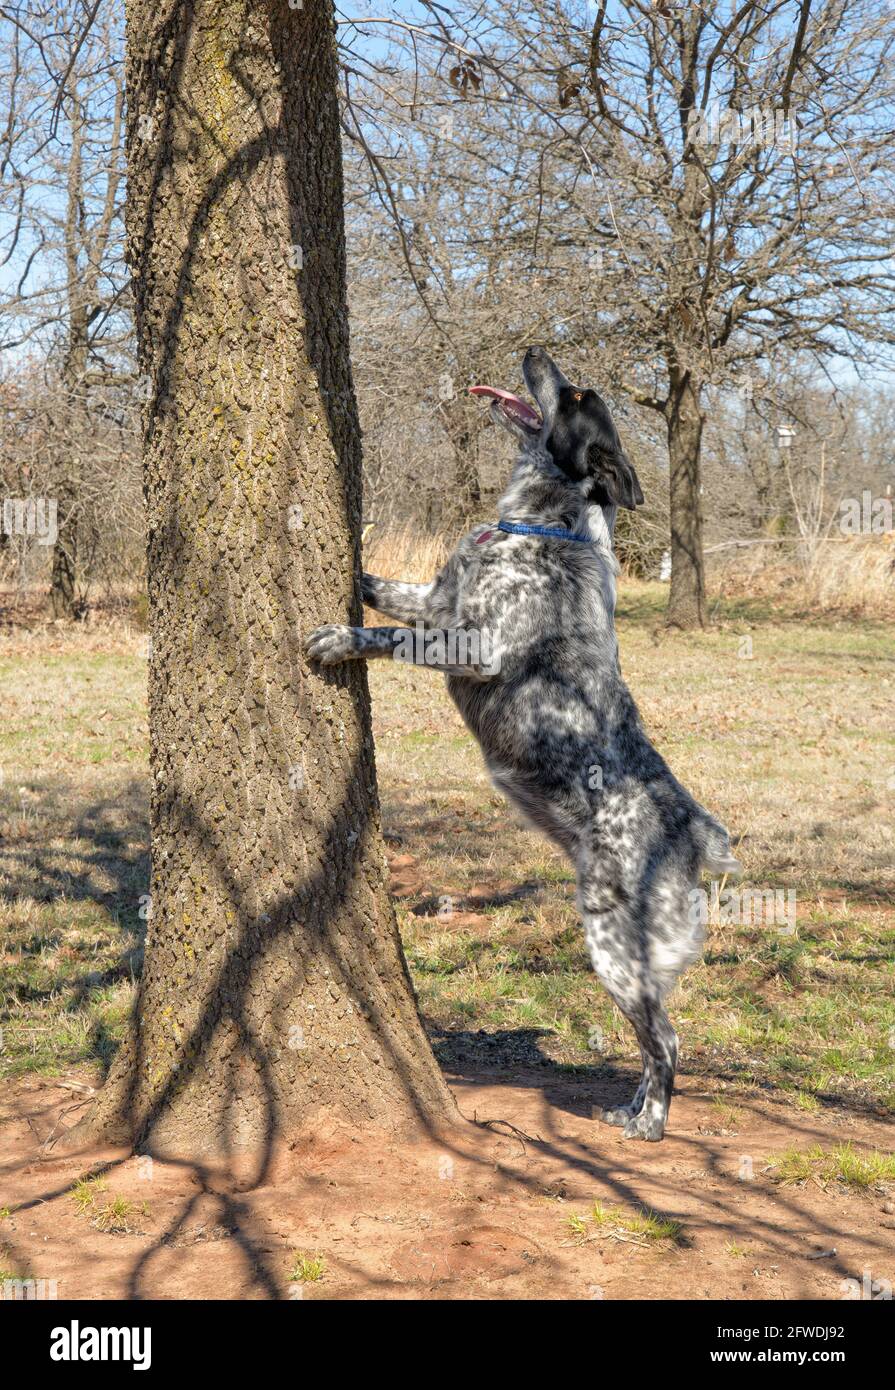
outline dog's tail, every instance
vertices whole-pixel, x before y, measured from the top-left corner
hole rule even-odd
[[[742,871],[740,863],[732,853],[728,830],[706,813],[704,819],[700,826],[697,838],[699,843],[701,864],[712,874],[740,877]]]

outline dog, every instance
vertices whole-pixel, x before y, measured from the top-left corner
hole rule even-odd
[[[519,455],[500,505],[500,522],[473,526],[431,584],[408,584],[362,575],[365,603],[406,626],[375,628],[321,626],[305,641],[309,657],[323,664],[396,655],[446,672],[448,691],[481,748],[492,780],[531,824],[560,846],[575,866],[578,902],[592,968],[636,1033],[642,1056],[642,1077],[631,1103],[601,1110],[603,1121],[622,1127],[624,1137],[658,1141],[665,1131],[678,1057],[678,1042],[664,1002],[680,973],[702,954],[702,914],[691,910],[701,867],[719,875],[739,872],[726,829],[686,792],[652,745],[620,672],[614,622],[617,567],[611,543],[618,507],[635,509],[644,498],[604,400],[593,390],[572,385],[543,347],[531,347],[523,360],[523,377],[538,410],[510,392],[487,386],[470,389],[491,399],[491,413],[519,442]],[[408,624],[420,640],[408,644]]]

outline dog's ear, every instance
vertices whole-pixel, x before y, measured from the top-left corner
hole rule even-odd
[[[632,510],[644,503],[644,496],[635,470],[626,457],[620,450],[605,451],[595,444],[588,449],[588,464],[597,484],[601,486],[614,504]]]

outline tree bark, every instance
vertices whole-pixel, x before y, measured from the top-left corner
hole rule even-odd
[[[669,454],[669,513],[671,544],[671,583],[666,621],[668,625],[682,628],[703,627],[705,623],[705,587],[700,470],[702,433],[704,420],[701,407],[701,391],[690,372],[671,370],[670,387],[665,409]]]
[[[227,1155],[245,1149],[266,1158],[276,1140],[310,1131],[324,1118],[392,1130],[453,1124],[458,1116],[420,1023],[389,896],[381,841],[366,671],[357,663],[320,675],[303,660],[302,636],[324,620],[360,621],[361,439],[349,362],[335,36],[331,0],[307,0],[296,10],[284,0],[129,0],[127,51],[129,192],[128,231],[142,369],[152,384],[143,426],[149,537],[152,916],[134,1024],[86,1126],[89,1133],[140,1142],[156,1153]]]

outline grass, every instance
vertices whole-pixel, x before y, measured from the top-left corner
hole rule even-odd
[[[106,1192],[106,1181],[100,1176],[79,1178],[70,1193],[78,1215],[89,1216],[94,1227],[105,1234],[118,1234],[133,1233],[136,1229],[132,1222],[136,1215],[149,1216],[149,1209],[146,1203],[139,1205],[121,1196],[114,1196],[100,1205],[97,1199]]]
[[[740,1108],[731,1104],[722,1097],[714,1096],[712,1103],[716,1119],[725,1129],[734,1129],[741,1118],[742,1112]]]
[[[326,1271],[326,1265],[325,1258],[320,1254],[309,1254],[305,1252],[296,1252],[288,1276],[289,1282],[310,1283],[319,1282],[324,1278]]]
[[[574,1236],[587,1236],[588,1228],[587,1218],[579,1214],[571,1214],[566,1219],[566,1223],[569,1229]]]
[[[73,1188],[71,1194],[78,1215],[83,1215],[95,1208],[97,1195],[106,1191],[106,1183],[102,1178],[98,1177],[78,1179]]]
[[[149,1216],[149,1211],[145,1202],[138,1208],[136,1204],[118,1195],[97,1210],[91,1224],[98,1230],[107,1234],[120,1234],[133,1233],[136,1228],[131,1224],[136,1215]]]
[[[754,604],[757,599],[778,603],[782,600],[808,614],[829,614],[872,615],[891,619],[895,614],[895,585],[893,581],[893,561],[895,557],[895,531],[883,535],[849,538],[834,535],[821,542],[811,563],[806,567],[798,563],[798,548],[793,537],[782,549],[758,547],[749,555],[733,551],[716,567],[715,582],[729,601],[737,596]]]
[[[142,639],[116,631],[50,630],[6,634],[0,641],[0,696],[6,717],[0,730],[0,1070],[6,1076],[29,1072],[54,1074],[87,1060],[106,1069],[129,1011],[142,956],[141,896],[148,891],[145,676]]]
[[[642,1208],[626,1213],[622,1208],[605,1206],[597,1201],[587,1216],[573,1215],[567,1218],[567,1224],[573,1236],[581,1240],[591,1240],[601,1236],[646,1245],[676,1245],[681,1242],[683,1231],[681,1223],[675,1219],[660,1215],[649,1209]]]
[[[864,1190],[895,1181],[895,1156],[883,1154],[877,1151],[862,1153],[855,1151],[849,1143],[826,1151],[820,1144],[802,1152],[794,1147],[767,1161],[773,1179],[784,1185],[799,1185],[814,1180],[822,1186],[838,1183],[855,1190]]]
[[[731,827],[745,868],[745,888],[796,892],[798,925],[790,936],[761,921],[710,923],[704,960],[685,975],[671,1001],[685,1072],[726,1082],[714,1119],[731,1130],[738,1099],[761,1089],[806,1114],[846,1105],[895,1112],[895,731],[889,718],[895,685],[891,626],[867,618],[795,617],[770,598],[727,594],[713,602],[715,625],[705,632],[669,634],[661,624],[666,586],[624,581],[617,617],[622,665],[654,741],[694,794]],[[121,1036],[141,964],[148,865],[145,643],[140,633],[100,625],[91,629],[6,630],[0,641],[0,974],[0,1074],[58,1073],[87,1064],[101,1080]],[[446,1066],[527,1064],[582,1071],[640,1069],[634,1036],[590,972],[578,923],[570,868],[553,848],[523,828],[489,783],[479,754],[436,675],[421,669],[376,662],[370,668],[380,788],[388,849],[398,858],[398,919],[423,1014]],[[438,558],[435,552],[406,563],[381,542],[381,568],[421,579]],[[738,656],[742,635],[752,637],[752,660]]]

